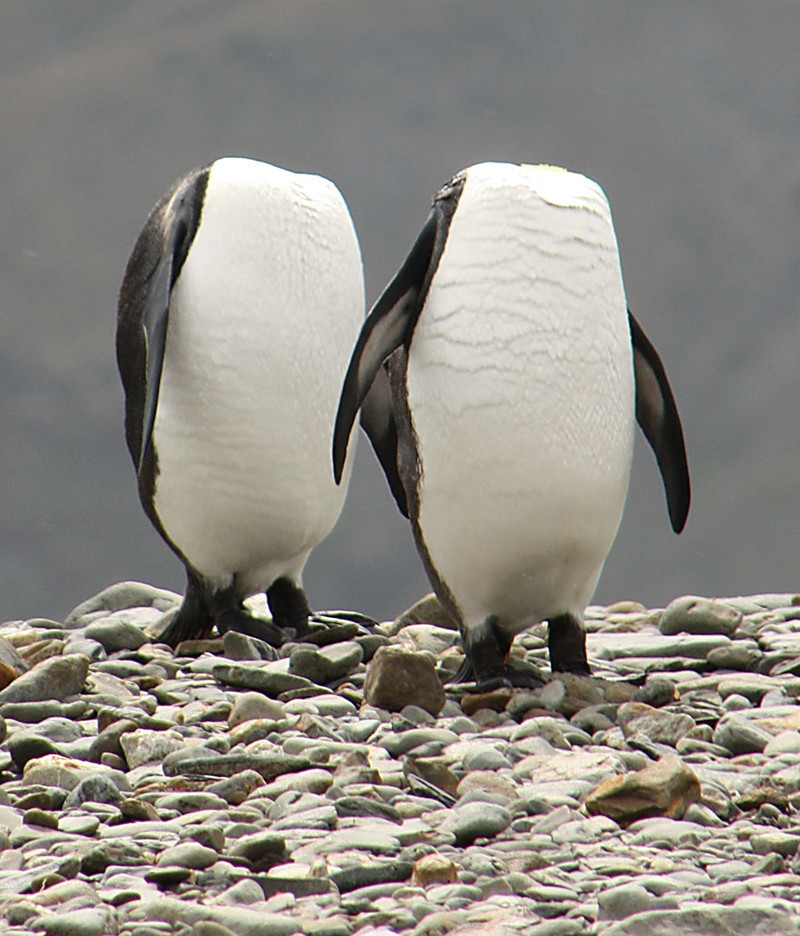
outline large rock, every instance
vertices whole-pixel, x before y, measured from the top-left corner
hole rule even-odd
[[[617,776],[603,782],[587,796],[585,804],[588,812],[594,815],[602,814],[622,824],[649,816],[662,815],[672,818],[681,818],[690,804],[700,800],[700,783],[694,772],[677,757],[668,755],[638,771]]]
[[[65,619],[64,626],[69,629],[88,625],[99,616],[125,609],[147,607],[154,608],[160,611],[168,611],[181,602],[181,596],[175,593],[134,581],[115,583],[78,605]]]
[[[415,704],[436,717],[445,705],[446,695],[430,658],[421,654],[412,653],[394,646],[380,647],[367,668],[363,694],[367,703],[391,711],[401,711],[406,705]]]
[[[662,634],[671,636],[683,632],[695,635],[723,635],[731,638],[742,620],[742,612],[724,602],[695,596],[683,596],[672,601],[665,610],[659,622],[659,629]]]
[[[89,659],[81,654],[71,654],[63,656],[48,658],[28,672],[21,675],[0,692],[0,704],[11,702],[26,702],[48,700],[64,700],[81,692],[89,671]]]

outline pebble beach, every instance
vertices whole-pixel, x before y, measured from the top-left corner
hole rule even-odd
[[[201,936],[390,936],[513,936],[662,936],[746,936],[800,932],[800,596],[790,593],[712,599],[683,595],[661,610],[628,601],[586,610],[591,677],[549,674],[544,626],[518,636],[512,651],[515,668],[542,675],[542,688],[486,691],[445,683],[462,661],[457,632],[431,596],[396,619],[375,626],[355,613],[327,612],[309,639],[275,649],[238,633],[180,644],[174,652],[156,639],[181,597],[140,583],[115,584],[77,607],[63,622],[39,619],[0,624],[0,933],[73,936],[197,934]]]

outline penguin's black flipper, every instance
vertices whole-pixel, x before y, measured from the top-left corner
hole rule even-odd
[[[169,301],[172,278],[172,253],[161,256],[147,284],[142,320],[142,326],[145,338],[145,396],[143,408],[142,434],[136,473],[141,472],[144,456],[151,439],[159,395],[169,310]]]
[[[117,358],[126,398],[126,436],[128,447],[141,482],[146,453],[151,440],[158,401],[172,289],[187,256],[198,227],[208,176],[208,166],[185,175],[159,201],[150,214],[133,248],[119,292],[117,327]]]
[[[630,311],[628,313],[632,340],[636,394],[636,418],[655,454],[664,485],[672,528],[679,534],[686,523],[691,497],[688,464],[682,428],[675,400],[663,365],[657,352]]]
[[[379,368],[369,390],[363,400],[361,407],[360,423],[366,433],[382,467],[400,512],[408,519],[409,515],[406,492],[400,477],[398,466],[398,432],[392,408],[390,380],[385,365]]]
[[[439,214],[434,208],[401,268],[379,298],[365,320],[352,355],[343,386],[336,418],[333,443],[333,459],[334,475],[337,485],[341,479],[350,435],[356,415],[371,387],[385,359],[402,344],[407,344],[423,304],[436,242]],[[382,400],[385,392],[379,389],[376,400]]]
[[[198,204],[194,195],[195,180],[190,177],[178,187],[163,214],[163,249],[145,285],[142,313],[142,325],[145,337],[146,378],[141,441],[137,471],[141,471],[143,460],[152,434],[158,402],[172,288],[184,263],[196,231],[199,218]]]

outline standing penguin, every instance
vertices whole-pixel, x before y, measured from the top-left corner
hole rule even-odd
[[[364,316],[363,270],[357,237],[346,204],[334,184],[318,176],[297,174],[248,158],[223,158],[185,175],[157,202],[136,242],[120,288],[117,333],[117,358],[126,398],[126,441],[137,472],[140,498],[147,516],[187,569],[187,589],[180,610],[160,638],[174,646],[182,640],[232,628],[280,645],[285,628],[306,629],[310,610],[300,579],[311,550],[330,532],[340,513],[346,489],[335,486],[328,467],[331,435],[338,395],[350,352]],[[242,607],[244,598],[266,590],[273,623],[254,618]]]
[[[334,477],[342,477],[352,425],[358,411],[402,512],[410,518],[418,551],[436,595],[460,625],[466,660],[458,679],[473,677],[482,688],[514,681],[516,675],[504,661],[515,635],[533,623],[547,620],[551,670],[589,673],[582,619],[619,526],[628,487],[636,418],[655,452],[665,486],[670,518],[676,533],[683,529],[691,497],[681,424],[661,360],[626,306],[618,251],[608,203],[600,187],[583,176],[552,167],[486,163],[462,171],[435,196],[430,216],[402,267],[375,304],[361,329],[343,386],[334,433]]]

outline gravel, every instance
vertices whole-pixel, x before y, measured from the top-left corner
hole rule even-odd
[[[336,613],[318,618],[328,631],[275,651],[239,634],[188,643],[172,651],[152,638],[181,597],[140,583],[119,583],[82,604],[62,623],[38,619],[0,624],[0,642],[16,676],[0,692],[0,933],[240,936],[440,934],[500,936],[800,934],[800,599],[791,593],[715,599],[680,596],[663,611],[628,602],[586,610],[591,677],[549,675],[543,626],[520,635],[513,651],[542,672],[543,688],[482,693],[437,682],[458,663],[457,636],[431,597],[369,633]]]

